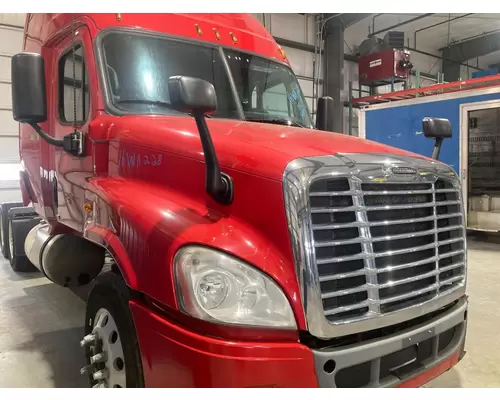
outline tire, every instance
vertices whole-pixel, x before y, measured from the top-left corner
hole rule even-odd
[[[9,259],[9,252],[8,231],[8,212],[10,208],[17,207],[21,207],[24,205],[21,203],[4,203],[0,205],[0,249],[3,256],[7,259]]]
[[[94,327],[96,317],[103,309],[110,314],[112,323],[117,327],[118,339],[121,343],[123,351],[124,365],[127,388],[139,388],[144,387],[144,382],[141,357],[137,336],[129,305],[131,294],[129,289],[119,273],[110,270],[100,274],[95,280],[87,301],[85,325],[85,336],[92,335]],[[90,346],[85,346],[85,356],[86,364],[89,368],[89,382],[92,388],[101,383],[93,378],[93,373],[105,368],[111,369],[117,360],[109,360],[108,364],[102,363],[91,364],[91,356],[96,353],[96,347]],[[100,353],[106,348],[106,344],[101,344]],[[111,380],[105,384],[112,385]],[[97,343],[103,343],[102,339]]]
[[[32,219],[32,220],[23,221],[21,225],[17,220],[14,224],[14,210],[10,210],[8,214],[8,228],[7,232],[8,244],[9,259],[11,267],[15,272],[38,272],[38,270],[29,260],[24,253],[24,251],[21,253],[18,249],[20,247],[24,249],[24,243],[27,233],[31,227],[37,223],[37,220]]]

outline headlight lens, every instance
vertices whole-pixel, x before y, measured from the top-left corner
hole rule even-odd
[[[184,310],[191,315],[201,319],[223,323],[281,328],[296,328],[295,318],[288,300],[275,282],[261,272],[247,264],[219,251],[198,246],[188,246],[181,249],[176,255],[174,264],[178,297]]]

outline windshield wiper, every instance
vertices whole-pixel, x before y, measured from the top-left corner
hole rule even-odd
[[[268,123],[284,125],[289,126],[299,127],[302,128],[306,128],[306,127],[293,120],[284,118],[264,118],[246,117],[246,121],[257,122]]]

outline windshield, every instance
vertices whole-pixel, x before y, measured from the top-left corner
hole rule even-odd
[[[218,48],[160,37],[151,35],[125,32],[111,32],[104,37],[102,43],[106,82],[109,94],[109,100],[115,108],[122,113],[171,114],[180,114],[170,108],[168,85],[169,76],[184,75],[203,79],[213,84],[216,90],[218,108],[212,116],[216,118],[244,119],[259,122],[279,123],[312,128],[312,122],[303,94],[293,73],[287,66],[258,56],[232,50],[224,50],[224,56],[228,63],[231,76],[228,75],[224,61]],[[232,89],[231,78],[236,89]]]

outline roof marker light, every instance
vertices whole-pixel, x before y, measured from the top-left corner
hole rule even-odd
[[[203,33],[199,25],[197,24],[195,24],[195,27],[198,35],[201,36],[202,36]]]
[[[286,56],[285,52],[281,46],[279,46],[279,50],[284,60],[285,58],[286,60]]]

